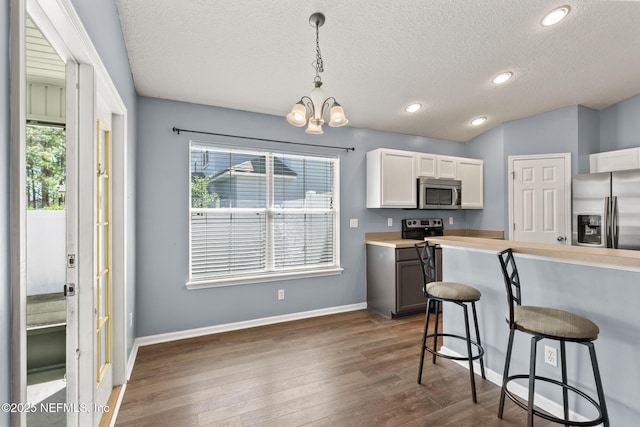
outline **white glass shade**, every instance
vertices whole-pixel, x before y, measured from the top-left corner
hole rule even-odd
[[[304,126],[306,123],[306,112],[307,114],[306,108],[302,102],[302,100],[294,105],[290,113],[286,117],[288,122],[292,125],[298,127]]]
[[[331,108],[330,113],[330,118],[329,125],[333,127],[338,127],[346,125],[349,121],[345,116],[344,111],[341,105],[336,102]]]
[[[311,134],[323,134],[322,128],[322,124],[317,124],[315,120],[309,120],[308,126],[305,132]]]

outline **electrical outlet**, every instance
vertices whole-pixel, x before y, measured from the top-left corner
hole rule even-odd
[[[544,349],[545,363],[546,363],[555,367],[557,367],[557,350],[556,348],[545,345]]]
[[[129,328],[133,327],[132,326],[133,320],[133,314],[131,311],[129,314]]]
[[[278,292],[278,300],[284,300],[285,298],[285,293],[284,289],[279,289]]]
[[[393,226],[393,218],[388,218],[387,223],[387,224],[389,227]]]
[[[454,224],[454,219],[453,217],[449,217],[449,223],[450,225]]]

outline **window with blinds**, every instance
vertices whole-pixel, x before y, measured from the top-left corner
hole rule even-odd
[[[339,269],[338,244],[337,182],[338,159],[274,153],[231,150],[191,143],[190,252],[190,282],[222,282],[243,277],[266,278],[270,276],[284,277],[291,273]]]

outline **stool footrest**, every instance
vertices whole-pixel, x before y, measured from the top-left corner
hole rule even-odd
[[[600,405],[591,397],[582,391],[570,385],[554,379],[536,375],[534,380],[550,383],[556,385],[573,392],[580,396],[592,404],[598,411],[599,417],[593,420],[587,421],[580,421],[568,420],[550,415],[548,412],[537,409],[534,404],[533,410],[533,414],[552,422],[579,427],[595,426],[603,423],[604,419]],[[529,380],[529,374],[521,374],[519,375],[512,375],[506,378],[503,385],[505,394],[509,399],[524,410],[528,410],[528,402],[515,395],[507,388],[507,384],[511,381],[518,379],[524,379]]]
[[[455,356],[443,353],[436,350],[426,345],[424,346],[425,350],[436,356],[452,360],[466,361],[470,360],[476,360],[480,358],[484,355],[484,350],[482,346],[475,341],[469,340],[471,344],[478,350],[478,354],[474,355],[470,358],[466,356]],[[429,338],[438,337],[447,337],[459,339],[467,343],[467,338],[463,336],[453,334],[443,333],[438,333],[436,334],[431,334],[426,336],[426,341],[427,343]]]

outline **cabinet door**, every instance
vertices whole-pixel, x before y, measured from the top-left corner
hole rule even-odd
[[[455,157],[447,156],[437,156],[437,168],[438,178],[444,178],[457,179],[456,166],[457,161]]]
[[[460,158],[458,161],[457,170],[458,174],[457,178],[462,182],[462,194],[461,207],[464,209],[479,209],[483,208],[483,160],[469,159]]]
[[[420,153],[416,153],[416,162],[417,176],[422,177],[426,177],[437,178],[437,160],[438,156],[430,154]]]
[[[423,285],[422,281],[423,279],[419,260],[413,260],[411,261],[402,261],[396,263],[396,314],[414,310],[423,309],[426,307],[426,301],[422,289]]]
[[[381,153],[382,157],[381,162],[381,207],[414,208],[417,206],[416,176],[415,171],[415,154],[412,152],[407,152],[396,150],[386,150]]]
[[[636,148],[626,149],[600,153],[590,155],[590,173],[606,172],[640,168],[640,148]]]

